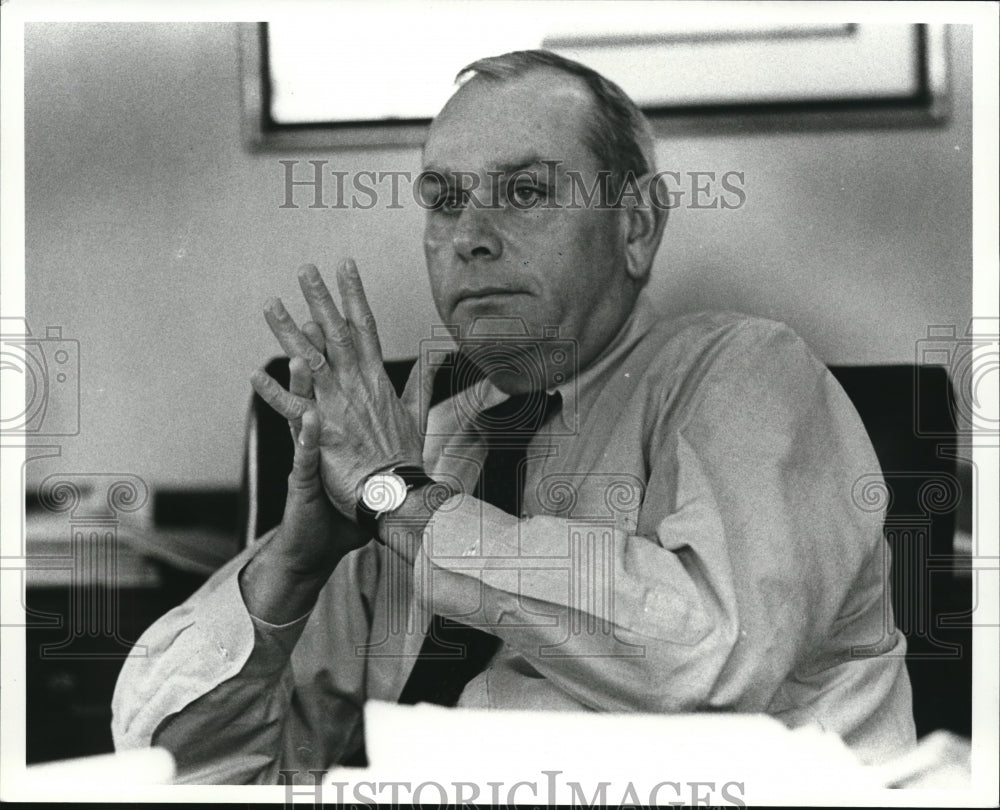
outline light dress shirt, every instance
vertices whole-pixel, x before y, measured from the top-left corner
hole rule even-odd
[[[113,701],[113,734],[118,750],[163,745],[177,757],[179,781],[194,783],[277,783],[279,769],[320,770],[345,759],[363,743],[362,706],[367,698],[396,701],[409,675],[434,612],[487,629],[503,641],[491,664],[464,689],[460,707],[670,713],[709,711],[766,713],[793,727],[813,722],[839,734],[864,762],[881,761],[915,744],[904,636],[894,626],[888,595],[888,552],[881,530],[884,514],[859,493],[881,470],[857,411],[826,368],[788,327],[728,312],[658,318],[642,296],[632,316],[596,361],[558,386],[563,407],[530,441],[521,519],[463,493],[446,500],[428,524],[413,567],[374,541],[342,559],[309,615],[278,627],[248,614],[237,578],[258,544],[227,563],[193,596],[148,629],[123,667]],[[472,494],[486,450],[467,399],[451,398],[431,408],[423,461],[430,474]],[[506,398],[487,384],[480,410]]]

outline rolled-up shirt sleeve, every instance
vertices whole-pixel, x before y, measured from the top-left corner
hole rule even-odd
[[[592,474],[643,476],[642,501],[635,527],[542,514],[522,520],[461,494],[444,504],[429,527],[416,571],[432,610],[492,630],[558,688],[593,710],[675,712],[710,709],[785,714],[796,724],[813,719],[849,738],[882,703],[897,701],[905,643],[887,614],[881,512],[861,509],[854,498],[856,483],[880,471],[861,421],[836,381],[789,329],[769,322],[752,321],[705,348],[679,382],[643,398],[642,467],[628,466],[629,453],[606,452]],[[615,418],[627,424],[630,404],[623,403]],[[901,721],[900,740],[912,735],[912,722]],[[866,657],[851,652],[863,647],[874,652]],[[809,689],[788,686],[812,679]],[[865,696],[851,694],[863,682]]]
[[[520,521],[486,504],[480,510],[473,503],[454,506],[444,521],[435,521],[432,544],[424,552],[432,582],[433,611],[492,631],[525,656],[546,679],[593,709],[617,711],[681,711],[702,701],[732,641],[724,608],[700,582],[700,574],[685,569],[685,559],[645,537],[603,527],[590,534],[562,518],[540,516]],[[482,551],[469,554],[469,527],[483,520]],[[669,666],[671,684],[663,682]]]
[[[180,783],[277,783],[281,768],[303,773],[338,762],[360,744],[363,668],[350,656],[328,659],[315,653],[345,647],[351,638],[365,638],[367,614],[357,582],[362,555],[356,552],[341,563],[311,614],[284,625],[273,625],[248,614],[237,577],[254,552],[251,548],[221,568],[192,598],[160,619],[142,635],[123,667],[114,693],[112,731],[117,750],[158,745],[174,753]]]

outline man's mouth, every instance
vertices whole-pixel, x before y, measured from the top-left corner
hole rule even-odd
[[[460,291],[456,298],[456,305],[464,301],[486,300],[503,297],[528,294],[523,290],[505,286],[486,286],[478,288]]]

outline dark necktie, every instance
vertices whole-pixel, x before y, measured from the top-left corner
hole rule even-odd
[[[487,453],[474,496],[520,518],[527,446],[535,432],[553,413],[559,402],[559,396],[533,392],[514,397],[480,414],[479,425],[487,433]],[[496,636],[435,614],[417,660],[399,698],[400,704],[433,703],[444,706],[454,706],[468,682],[482,671],[496,652],[500,642]]]

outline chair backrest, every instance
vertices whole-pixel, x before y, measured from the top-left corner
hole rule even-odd
[[[960,615],[971,610],[971,581],[955,578],[952,572],[955,517],[960,491],[953,458],[940,451],[956,444],[953,391],[945,369],[931,366],[893,365],[889,366],[835,366],[830,369],[855,406],[869,434],[881,466],[886,489],[865,490],[861,497],[888,499],[885,527],[894,618],[908,640],[907,662],[914,690],[918,734],[944,727],[968,735],[971,731],[971,632]],[[281,521],[293,451],[287,422],[254,393],[249,416],[243,482],[243,536],[248,544]],[[385,367],[398,393],[402,391],[413,360],[388,362]],[[288,383],[288,359],[277,358],[268,363],[267,372],[286,388]]]
[[[941,727],[966,735],[971,734],[971,578],[956,575],[954,540],[957,512],[964,496],[957,473],[954,451],[957,445],[954,393],[945,368],[937,366],[892,365],[874,366],[830,367],[864,422],[880,463],[886,486],[883,496],[871,492],[872,499],[889,498],[884,530],[891,557],[890,578],[894,621],[908,638],[907,663],[914,694],[914,714],[919,736]]]
[[[248,416],[241,488],[241,536],[245,545],[250,544],[281,522],[287,491],[287,479],[291,471],[294,449],[287,421],[270,407],[254,391]],[[402,392],[414,360],[388,361],[385,369],[398,394]],[[287,390],[290,378],[287,357],[280,357],[270,360],[265,371]]]

